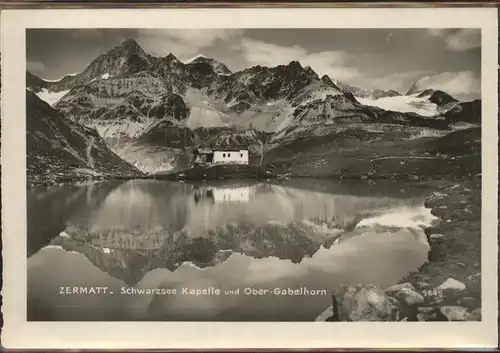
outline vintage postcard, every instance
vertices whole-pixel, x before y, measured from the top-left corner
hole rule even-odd
[[[2,106],[2,225],[4,268],[4,344],[6,348],[253,348],[417,347],[428,348],[495,347],[497,343],[497,81],[497,13],[495,8],[385,9],[309,9],[42,10],[1,12]]]

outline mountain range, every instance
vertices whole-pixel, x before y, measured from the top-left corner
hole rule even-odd
[[[28,108],[26,118],[27,133],[26,137],[27,149],[27,172],[28,180],[35,182],[39,179],[45,179],[48,175],[59,180],[91,177],[127,176],[132,177],[142,175],[140,171],[120,158],[107,147],[104,141],[95,130],[79,124],[65,118],[57,111],[41,100],[31,92],[27,91],[26,97]]]
[[[405,139],[422,137],[422,130],[440,137],[456,129],[481,124],[481,101],[461,102],[444,92],[430,88],[421,91],[414,89],[404,94],[395,91],[371,90],[350,86],[325,75],[321,77],[310,67],[304,67],[297,61],[273,67],[257,66],[234,72],[218,60],[200,55],[186,62],[182,62],[172,54],[162,57],[155,57],[145,52],[136,41],[129,39],[96,58],[80,73],[65,76],[58,80],[45,80],[31,73],[26,73],[28,119],[44,119],[44,125],[56,120],[60,133],[53,129],[45,134],[46,146],[39,150],[36,124],[28,124],[28,135],[33,137],[28,153],[33,167],[29,173],[34,175],[44,170],[60,170],[52,166],[57,160],[36,164],[41,152],[58,159],[61,133],[73,147],[72,136],[84,136],[84,141],[93,141],[99,146],[96,150],[97,164],[92,165],[84,158],[86,145],[75,143],[74,161],[60,168],[85,168],[98,172],[152,173],[182,169],[188,167],[193,147],[202,143],[221,148],[249,148],[252,161],[261,161],[268,152],[299,142],[306,149],[312,146],[319,137],[336,136],[354,128],[366,132],[359,140],[373,140],[373,131],[398,132]],[[110,170],[106,169],[103,159],[109,159]]]

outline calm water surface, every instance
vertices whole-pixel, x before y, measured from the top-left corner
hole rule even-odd
[[[423,206],[423,199],[431,191],[399,182],[345,182],[310,180],[296,180],[274,183],[226,182],[194,185],[163,181],[137,181],[66,186],[58,188],[29,190],[28,195],[28,320],[99,320],[280,321],[311,321],[331,303],[331,293],[345,284],[377,284],[383,286],[394,284],[425,261],[428,248],[405,228],[388,231],[379,226],[416,227],[430,223],[433,218]],[[85,288],[108,287],[108,294],[60,294],[60,287]],[[247,295],[251,289],[268,289],[263,295]],[[195,296],[184,291],[205,289],[205,294]],[[277,295],[280,290],[300,290],[290,295]]]

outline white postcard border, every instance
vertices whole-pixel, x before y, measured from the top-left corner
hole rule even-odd
[[[1,14],[2,98],[2,206],[4,277],[3,302],[4,326],[2,338],[4,348],[37,349],[73,348],[78,349],[139,349],[168,348],[172,349],[266,348],[476,348],[497,347],[497,239],[498,125],[497,66],[498,61],[497,8],[469,8],[313,9],[242,8],[238,9],[90,10],[3,10]],[[482,182],[483,189],[482,210],[482,292],[483,322],[367,323],[264,323],[250,322],[212,323],[192,322],[26,322],[26,284],[27,262],[26,256],[25,91],[25,28],[256,28],[482,28],[482,106],[483,112],[482,147],[483,159]]]

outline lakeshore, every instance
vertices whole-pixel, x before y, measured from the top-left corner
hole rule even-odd
[[[456,182],[430,182],[439,191],[435,191],[426,198],[425,206],[438,220],[424,230],[429,246],[428,260],[416,271],[410,273],[397,284],[388,288],[381,288],[372,285],[347,287],[339,299],[341,316],[334,321],[481,321],[481,179],[479,175],[475,179]],[[330,321],[335,317],[333,308],[329,307],[317,317],[315,321]],[[363,315],[358,314],[365,311]]]
[[[425,230],[430,245],[429,260],[416,272],[409,274],[401,283],[410,283],[421,291],[430,294],[424,297],[429,308],[444,308],[452,313],[448,315],[456,321],[468,320],[479,321],[481,316],[481,178],[477,177],[472,180],[437,186],[441,191],[433,193],[427,200],[425,206],[431,209],[431,213],[439,218],[439,223]],[[420,315],[421,320],[432,319],[432,316]],[[434,291],[428,289],[439,289]]]

